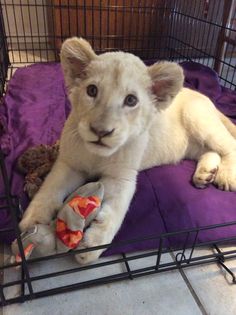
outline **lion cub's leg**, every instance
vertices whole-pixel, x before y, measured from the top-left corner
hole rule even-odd
[[[24,213],[23,218],[20,223],[20,227],[21,231],[26,231],[35,224],[39,223],[44,224],[49,224],[56,212],[61,206],[65,197],[79,186],[83,184],[85,180],[83,173],[78,173],[73,169],[58,158],[52,169],[46,178],[43,184],[38,192],[33,199]]]
[[[219,166],[220,166],[221,158],[216,152],[210,151],[205,153],[204,153],[200,158],[198,162],[197,167],[193,176],[193,182],[196,187],[200,188],[204,188],[211,183],[214,182]]]
[[[79,245],[79,249],[89,248],[95,246],[107,244],[111,242],[118,231],[123,221],[135,191],[137,172],[132,170],[130,171],[125,170],[120,178],[119,175],[115,178],[108,176],[103,177],[99,180],[104,184],[104,198],[102,208],[97,216],[85,233],[83,239]],[[76,254],[76,260],[81,264],[87,264],[97,259],[106,248],[102,248],[102,249]]]
[[[217,173],[213,182],[220,189],[228,191],[236,191],[236,140],[232,134],[231,130],[229,130],[222,120],[221,116],[209,99],[208,100],[202,97],[193,101],[191,106],[185,106],[183,113],[184,123],[189,135],[189,142],[193,139],[199,144],[199,148],[204,147],[209,149],[210,151],[215,152],[221,157],[221,161]]]

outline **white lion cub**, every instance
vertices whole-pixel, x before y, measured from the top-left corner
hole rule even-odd
[[[199,93],[183,87],[184,78],[182,69],[177,63],[161,62],[148,67],[137,57],[131,54],[122,52],[113,52],[96,55],[87,41],[73,37],[64,42],[61,52],[61,61],[72,109],[62,132],[59,157],[40,190],[27,209],[20,224],[21,230],[25,230],[36,223],[49,223],[67,195],[91,178],[99,178],[105,188],[105,196],[102,210],[96,219],[87,230],[80,248],[90,247],[110,243],[121,226],[135,190],[138,171],[157,165],[179,162],[183,157],[199,161],[192,182],[198,187],[202,188],[211,183],[226,191],[236,191],[236,127],[222,114],[218,111],[207,97]],[[103,250],[98,250],[77,255],[77,260],[81,263],[88,263],[98,258]]]

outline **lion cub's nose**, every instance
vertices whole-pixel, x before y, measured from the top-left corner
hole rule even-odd
[[[116,129],[108,130],[104,130],[96,128],[91,125],[90,126],[90,130],[100,138],[111,135],[114,131]]]

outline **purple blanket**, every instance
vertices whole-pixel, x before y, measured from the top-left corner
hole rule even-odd
[[[191,179],[195,166],[195,162],[186,160],[175,166],[171,165],[157,167],[144,171],[139,174],[137,190],[124,222],[115,240],[117,241],[137,238],[190,228],[223,223],[236,220],[236,193],[220,191],[212,185],[203,190],[196,189],[191,183]],[[16,172],[15,165],[16,159],[24,150],[30,146],[42,143],[51,144],[59,138],[64,122],[70,110],[70,105],[66,97],[63,79],[59,64],[51,63],[37,64],[24,68],[18,69],[9,83],[7,92],[0,110],[0,122],[3,127],[0,131],[1,148],[6,155],[6,166],[11,179],[12,193],[19,196],[24,207],[27,206],[28,201],[23,191],[23,177]],[[199,64],[185,61],[182,65],[185,71],[186,80],[185,86],[195,89],[210,97],[216,106],[229,117],[236,122],[236,93],[220,86],[217,75],[209,68]],[[236,226],[201,232],[198,237],[199,242],[227,237],[236,236]],[[158,246],[157,240],[140,242],[109,249],[105,254],[111,254],[122,251],[128,252],[138,250],[153,248]],[[0,228],[8,227],[12,224],[7,210],[0,210]],[[169,239],[170,245],[177,246],[182,245],[183,235]],[[1,240],[8,243],[14,239],[14,233],[0,234]],[[4,189],[1,184],[1,195]]]

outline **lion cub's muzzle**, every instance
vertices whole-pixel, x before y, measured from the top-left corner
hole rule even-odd
[[[107,130],[95,127],[94,126],[90,124],[90,131],[91,131],[96,135],[98,136],[98,140],[96,141],[91,141],[91,143],[101,146],[108,147],[110,146],[106,145],[103,141],[102,143],[102,138],[112,135],[115,129],[116,128],[110,129],[112,130]]]
[[[112,130],[107,130],[95,127],[94,126],[90,124],[90,130],[101,139],[102,138],[106,136],[109,136],[114,132],[115,128],[111,129]]]

